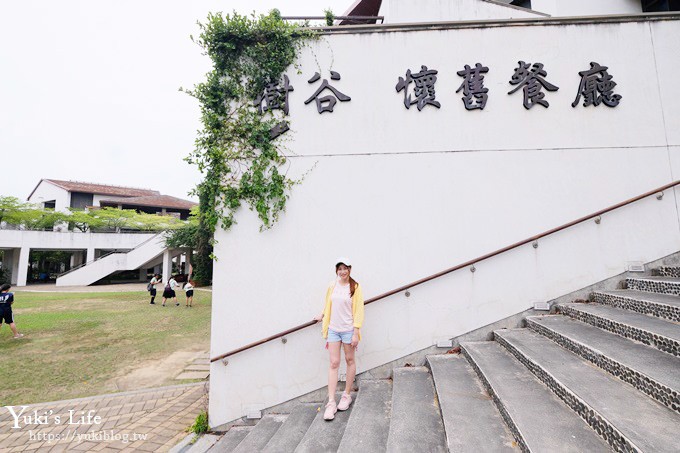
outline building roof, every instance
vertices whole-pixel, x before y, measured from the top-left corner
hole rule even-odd
[[[125,197],[152,196],[160,195],[160,192],[154,190],[121,186],[117,186],[74,181],[68,181],[49,179],[41,179],[29,196],[29,200],[39,185],[44,181],[48,182],[70,192],[78,192]]]
[[[135,206],[154,207],[170,209],[174,209],[189,210],[198,204],[191,201],[182,199],[167,195],[159,195],[131,197],[119,197],[104,199],[100,200],[100,206],[111,206],[126,205]]]
[[[382,1],[383,0],[356,0],[343,15],[346,16],[378,16]],[[375,19],[372,20],[343,20],[339,25],[360,24],[367,24],[376,23]]]

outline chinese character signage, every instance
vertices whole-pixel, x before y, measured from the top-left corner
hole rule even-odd
[[[538,105],[548,109],[550,104],[544,91],[551,92],[559,91],[559,87],[547,80],[548,74],[542,62],[529,63],[519,60],[508,83],[514,87],[507,94],[512,95],[521,89],[523,95],[522,104],[525,109],[529,110]],[[583,99],[582,107],[605,105],[612,108],[618,106],[622,98],[621,94],[615,94],[614,89],[617,85],[608,71],[608,67],[592,61],[589,69],[578,72],[580,81],[572,107],[576,108]],[[407,69],[404,77],[399,76],[395,88],[396,92],[403,94],[403,105],[407,109],[414,105],[421,111],[428,106],[440,108],[441,104],[436,98],[435,85],[438,79],[438,71],[422,64],[418,72]],[[484,86],[485,76],[492,73],[490,68],[478,62],[473,66],[465,64],[463,69],[455,73],[464,80],[454,92],[461,93],[465,110],[483,110],[490,98],[489,89]],[[307,84],[314,85],[322,81],[303,103],[307,105],[314,101],[319,114],[333,113],[339,100],[341,103],[351,101],[351,97],[341,91],[316,71]],[[254,104],[260,114],[279,109],[287,116],[290,110],[289,94],[295,90],[285,74],[282,81],[272,81],[266,85],[263,93],[255,99]],[[272,136],[275,137],[287,131],[289,126],[283,121],[272,130]],[[337,71],[330,71],[330,81],[341,81],[341,76]],[[441,85],[438,89],[452,89]]]

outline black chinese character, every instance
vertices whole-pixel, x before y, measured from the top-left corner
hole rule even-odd
[[[477,62],[474,69],[467,65],[464,66],[465,69],[457,72],[457,75],[466,78],[456,91],[457,94],[462,88],[464,96],[462,99],[467,110],[480,109],[484,109],[488,96],[487,94],[489,90],[483,86],[484,82],[484,77],[483,73],[487,73],[490,69]]]
[[[607,73],[608,67],[602,66],[595,62],[590,62],[591,69],[579,72],[581,80],[576,99],[572,104],[572,107],[576,107],[582,95],[584,98],[583,107],[591,105],[598,106],[601,102],[610,107],[616,107],[622,98],[622,96],[617,94],[613,94],[613,89],[617,84],[612,80],[612,76]]]
[[[352,100],[351,98],[339,91],[328,83],[327,79],[323,79],[322,84],[311,97],[304,102],[306,104],[310,103],[312,100],[316,100],[317,109],[320,114],[327,111],[332,113],[335,105],[337,101],[336,98],[343,102]],[[321,92],[326,89],[330,90],[336,97],[329,95],[322,97],[318,97]],[[331,80],[340,80],[340,74],[334,71],[331,71]],[[320,79],[320,75],[317,71],[314,76],[307,83],[314,83]]]
[[[395,88],[397,92],[404,91],[404,105],[408,110],[412,104],[416,104],[419,111],[423,109],[425,105],[430,104],[440,109],[440,103],[435,100],[435,92],[434,85],[437,79],[436,74],[439,72],[435,70],[428,70],[427,66],[422,65],[420,73],[412,74],[410,68],[406,73],[406,79],[399,77],[399,80]],[[412,102],[411,96],[408,92],[408,86],[412,81],[415,82],[415,91],[416,100]]]
[[[557,91],[559,88],[546,81],[543,77],[547,75],[542,63],[535,63],[532,65],[523,61],[519,61],[514,73],[509,83],[518,86],[507,94],[513,94],[522,86],[524,97],[523,104],[526,109],[531,109],[534,105],[539,104],[547,108],[549,107],[549,103],[543,99],[546,95],[540,90],[544,87],[549,91]]]
[[[289,112],[288,101],[288,93],[294,90],[293,86],[289,84],[289,78],[284,74],[284,86],[278,89],[279,82],[277,81],[269,83],[265,86],[265,90],[263,94],[259,95],[255,101],[254,105],[258,107],[258,112],[261,114],[269,110],[282,109],[287,116]]]

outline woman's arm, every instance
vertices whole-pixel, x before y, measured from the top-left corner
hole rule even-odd
[[[329,307],[328,306],[332,289],[332,284],[327,290],[326,295],[324,301],[324,309],[321,313],[321,314],[312,319],[318,322],[319,322],[323,320],[325,314]],[[329,315],[330,317],[330,312]]]
[[[360,328],[355,327],[353,333],[351,344],[352,347],[357,348],[359,341],[360,332]]]

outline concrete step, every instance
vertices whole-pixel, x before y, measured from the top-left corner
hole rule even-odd
[[[565,303],[557,306],[560,311],[571,317],[617,334],[652,346],[676,356],[680,356],[680,325],[674,322],[605,305],[592,303]]]
[[[447,444],[450,452],[462,452],[479,451],[488,452],[519,451],[519,446],[506,426],[498,410],[469,363],[462,355],[449,354],[445,355],[431,355],[426,358],[432,374],[445,428]]]
[[[462,349],[499,409],[515,438],[523,451],[538,452],[610,452],[610,447],[588,425],[506,350],[495,341],[461,343]],[[484,426],[480,425],[477,429],[484,430]]]
[[[599,291],[591,294],[591,301],[650,315],[678,322],[680,319],[680,297],[673,295],[649,293],[632,290],[617,290],[615,291]]]
[[[276,433],[286,420],[287,415],[277,414],[268,414],[262,417],[244,439],[238,445],[233,451],[235,453],[243,453],[260,452],[269,441]]]
[[[529,329],[495,330],[496,339],[512,353],[578,414],[617,451],[678,452],[678,437],[677,432],[680,425],[680,415],[672,411],[609,374],[597,368],[543,336]]]
[[[653,270],[654,273],[659,276],[664,276],[669,277],[680,278],[680,267],[666,266],[662,266]]]
[[[285,422],[272,437],[261,452],[273,453],[286,452],[294,451],[304,436],[319,411],[319,408],[324,406],[320,403],[302,403],[292,410]]]
[[[206,433],[202,435],[192,444],[187,445],[179,451],[182,453],[203,453],[211,449],[217,443],[221,436]]]
[[[577,354],[622,380],[627,382],[669,408],[680,413],[680,358],[671,355],[580,321],[561,315],[552,315],[548,316],[531,316],[526,318],[527,326],[533,330],[556,342],[563,347]]]
[[[392,404],[392,381],[388,379],[381,380],[362,380],[359,384],[359,391],[353,405],[352,413],[344,432],[338,451],[340,453],[369,452],[378,452],[386,450],[387,440],[389,429]]]
[[[325,407],[325,403],[320,405],[320,409],[297,447],[294,451],[297,453],[310,453],[331,452],[335,453],[338,449],[353,408],[351,405],[347,411],[338,411],[333,420],[327,421],[323,419]],[[336,394],[336,402],[338,402],[341,396],[341,392]],[[356,394],[352,394],[353,399],[356,399]]]
[[[217,441],[209,451],[218,453],[227,452],[232,452],[249,433],[254,426],[234,426]]]
[[[627,289],[645,292],[657,293],[661,294],[680,295],[680,278],[656,276],[650,277],[631,277],[626,279],[626,285]]]
[[[390,423],[387,445],[387,452],[413,452],[417,451],[438,452],[447,452],[446,438],[438,402],[430,372],[426,367],[406,367],[393,369],[392,415]]]

